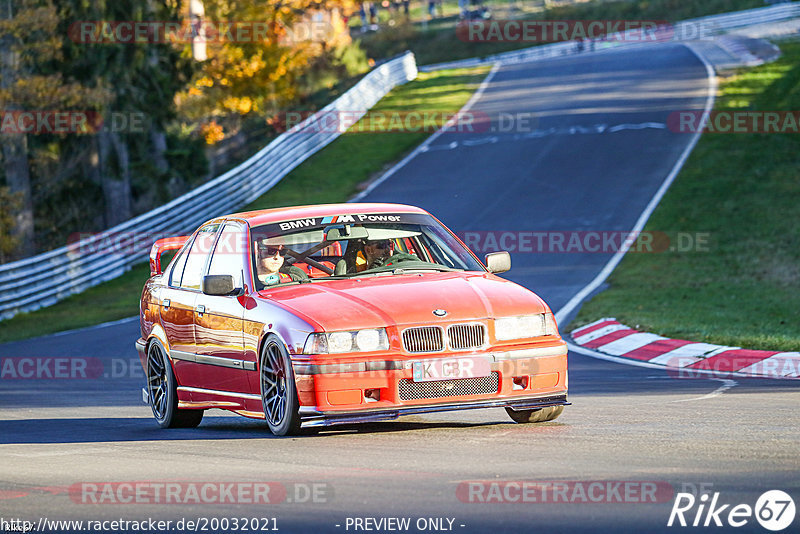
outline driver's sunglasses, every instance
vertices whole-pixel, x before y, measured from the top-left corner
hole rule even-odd
[[[282,246],[268,246],[260,248],[260,256],[263,258],[269,257],[273,257],[277,254],[283,257],[286,255],[286,249]]]

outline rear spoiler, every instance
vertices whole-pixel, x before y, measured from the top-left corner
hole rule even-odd
[[[151,248],[149,256],[150,270],[151,277],[162,273],[161,264],[161,257],[164,252],[172,250],[176,250],[182,248],[190,236],[181,236],[177,237],[162,238],[156,241]]]

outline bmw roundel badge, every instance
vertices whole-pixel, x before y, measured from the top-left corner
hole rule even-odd
[[[436,309],[432,312],[435,316],[439,317],[443,317],[446,316],[448,312],[446,310],[442,309]]]

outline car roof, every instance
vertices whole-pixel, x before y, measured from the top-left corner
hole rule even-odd
[[[218,219],[239,219],[247,221],[251,226],[255,226],[294,219],[310,218],[351,214],[394,213],[415,213],[428,214],[425,210],[414,206],[390,203],[340,203],[338,204],[325,204],[287,207],[259,210],[232,214]]]

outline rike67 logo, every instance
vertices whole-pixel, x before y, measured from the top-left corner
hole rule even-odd
[[[715,492],[711,495],[704,493],[698,497],[691,493],[678,493],[670,514],[667,526],[696,527],[722,526],[738,528],[749,524],[753,518],[764,528],[771,531],[782,531],[791,525],[795,518],[796,509],[793,499],[785,492],[778,490],[771,490],[762,494],[757,500],[754,507],[744,503],[735,505],[720,502],[720,492]]]

